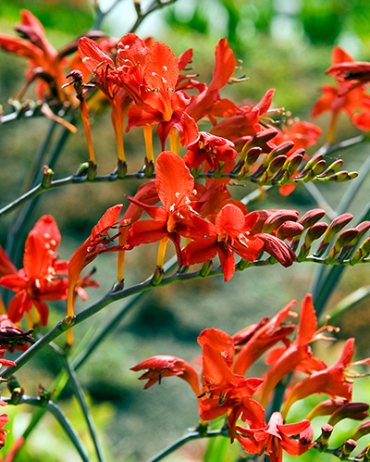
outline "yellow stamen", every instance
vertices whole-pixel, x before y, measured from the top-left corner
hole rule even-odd
[[[144,133],[144,137],[146,149],[146,157],[149,163],[150,162],[154,162],[154,158],[153,145],[152,135],[153,125],[149,125],[151,126],[145,126],[143,127]]]
[[[181,145],[177,136],[177,132],[175,128],[173,126],[170,130],[169,134],[170,150],[171,151],[176,154],[179,154]]]
[[[161,239],[158,250],[157,261],[157,266],[162,269],[163,269],[164,263],[164,259],[167,245],[169,238],[167,237],[165,237]]]
[[[40,324],[41,319],[40,316],[39,312],[35,309],[33,313],[33,316],[34,324]]]

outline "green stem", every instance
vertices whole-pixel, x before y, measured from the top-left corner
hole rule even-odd
[[[83,391],[80,385],[76,374],[74,369],[72,365],[66,356],[62,356],[62,360],[64,364],[75,393],[75,395],[80,406],[89,430],[91,438],[92,439],[99,462],[105,462],[106,460],[101,446],[98,438],[96,429],[94,421],[90,413],[86,399]]]
[[[60,409],[53,401],[49,401],[45,407],[44,403],[40,399],[23,395],[20,401],[17,405],[20,404],[27,404],[39,407],[43,407],[51,413],[59,423],[75,447],[79,454],[83,462],[91,462],[87,452],[79,436],[67,418]],[[11,405],[13,404],[10,398],[3,398],[4,401]]]
[[[102,299],[76,315],[74,319],[73,325],[76,325],[84,321],[108,306],[115,301],[129,297],[133,295],[142,293],[153,289],[152,282],[148,280],[131,287],[115,292],[108,292]],[[71,326],[64,320],[59,323],[26,351],[15,361],[17,365],[12,367],[8,367],[0,372],[0,377],[7,378],[13,373],[16,367],[18,371],[22,367],[37,353],[52,341],[58,337]],[[220,267],[213,270],[206,276],[201,275],[201,270],[191,273],[184,273],[178,272],[162,280],[156,287],[161,287],[166,286],[178,281],[187,280],[203,279],[204,277],[212,277],[222,275],[224,270]],[[278,263],[275,259],[268,259],[264,260],[259,260],[249,263],[247,267],[269,266]],[[322,264],[325,264],[324,260],[313,256],[307,257],[305,261],[311,261]],[[333,262],[333,264],[340,265],[348,265],[348,261],[342,262]],[[238,265],[235,271],[240,271]]]
[[[153,457],[147,460],[147,462],[157,462],[161,460],[185,444],[191,441],[203,438],[208,438],[220,436],[230,436],[223,434],[223,430],[215,430],[213,431],[209,431],[203,434],[196,431],[187,434],[180,438],[170,445],[158,453]]]

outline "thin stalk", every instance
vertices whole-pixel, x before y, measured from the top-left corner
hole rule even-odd
[[[156,0],[152,2],[152,3],[146,11],[145,13],[139,12],[138,11],[138,16],[134,24],[130,30],[131,33],[135,32],[143,21],[144,21],[149,14],[164,7],[174,3],[177,1],[175,0],[169,0],[166,2],[164,2],[160,0]]]
[[[34,406],[40,407],[44,407],[52,414],[59,423],[75,447],[81,458],[85,462],[91,462],[87,452],[79,436],[67,418],[61,410],[53,401],[49,401],[46,406],[45,405],[40,398],[36,398],[23,395],[20,401],[17,405],[22,404],[28,404]],[[11,405],[13,404],[10,398],[3,398],[4,401]]]
[[[222,430],[216,430],[212,431],[209,431],[203,434],[196,431],[187,434],[180,438],[170,445],[158,453],[153,457],[147,460],[147,462],[157,462],[161,460],[185,444],[191,441],[203,438],[208,438],[220,436],[230,436],[225,434],[224,434]]]
[[[104,462],[106,461],[103,450],[99,441],[94,421],[90,413],[86,399],[83,391],[80,385],[76,374],[74,369],[72,365],[66,356],[62,356],[62,360],[71,382],[78,402],[80,406],[89,430],[91,438],[92,439],[99,462]]]
[[[76,315],[73,321],[67,318],[60,322],[52,329],[34,344],[16,360],[16,366],[6,368],[0,372],[0,377],[7,378],[14,373],[14,369],[18,370],[22,367],[36,354],[52,341],[54,340],[71,327],[84,321],[108,306],[115,301],[124,299],[133,295],[152,290],[154,286],[148,280],[146,281],[122,290],[115,292],[108,292],[102,299]],[[154,287],[161,287],[166,286],[178,281],[202,279],[205,277],[212,277],[222,275],[224,270],[220,267],[213,270],[206,276],[201,275],[201,270],[191,273],[184,273],[178,272],[165,278],[158,284]],[[269,258],[265,260],[259,260],[249,263],[248,267],[269,266],[278,262]],[[324,260],[316,257],[307,257],[305,261],[313,261],[321,264],[325,264]],[[348,261],[342,262],[334,262],[334,264],[341,265],[348,265]],[[236,271],[241,271],[237,266]]]

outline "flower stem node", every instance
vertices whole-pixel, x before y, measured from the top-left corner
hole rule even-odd
[[[201,437],[205,437],[207,435],[208,425],[209,423],[201,420],[195,429],[196,433],[197,431]]]
[[[342,460],[346,460],[356,447],[357,445],[356,441],[355,441],[352,439],[348,439],[344,444],[343,448],[340,455],[340,459]]]
[[[200,276],[203,277],[207,277],[210,273],[212,269],[213,265],[213,264],[212,260],[207,260],[203,265],[200,271]]]
[[[62,320],[61,324],[61,328],[63,331],[67,331],[69,328],[73,327],[73,326],[75,322],[75,316],[67,316]]]
[[[43,407],[46,407],[49,401],[50,401],[55,390],[51,391],[46,390],[40,383],[37,388],[37,392],[40,402]]]
[[[16,405],[19,404],[20,400],[24,393],[24,389],[22,388],[14,375],[12,376],[11,376],[7,384],[9,392],[11,393],[11,400],[12,404]]]
[[[89,162],[83,162],[78,168],[75,174],[73,175],[76,177],[82,177],[87,175],[89,167]]]
[[[127,173],[127,166],[126,162],[122,161],[123,160],[118,159],[117,166],[117,172],[118,178],[122,179],[125,178],[125,177]]]
[[[114,283],[112,287],[111,292],[114,293],[121,291],[124,289],[124,279],[119,280],[117,279]]]
[[[149,178],[150,178],[153,176],[154,170],[154,162],[151,160],[149,161],[146,156],[144,161],[145,163],[145,176]]]
[[[44,167],[42,181],[41,183],[43,188],[46,189],[50,188],[52,181],[54,173],[52,169],[45,165]]]
[[[241,259],[238,264],[238,270],[241,271],[242,271],[248,267],[250,263],[248,260],[242,259]]]
[[[156,266],[151,282],[152,285],[155,286],[159,285],[162,281],[164,276],[164,273],[163,268],[159,267],[161,266]]]
[[[87,177],[89,181],[93,181],[95,179],[97,172],[97,164],[94,162],[90,160],[88,163],[87,176]]]
[[[322,432],[320,436],[318,441],[319,445],[321,451],[325,451],[327,449],[329,442],[330,437],[333,431],[333,427],[331,425],[327,424],[326,424],[322,426],[321,430]]]

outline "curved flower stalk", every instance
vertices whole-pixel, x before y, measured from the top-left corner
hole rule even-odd
[[[67,309],[67,313],[72,319],[74,315],[74,291],[80,277],[80,272],[100,254],[108,252],[120,250],[122,246],[118,245],[109,247],[110,244],[118,234],[113,237],[109,237],[109,231],[118,224],[118,217],[123,206],[119,204],[108,209],[96,225],[92,230],[91,234],[79,248],[74,252],[68,265],[68,286]],[[72,330],[67,331],[67,342],[72,345]]]

